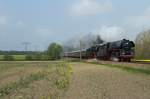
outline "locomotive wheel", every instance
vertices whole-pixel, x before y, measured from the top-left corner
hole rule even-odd
[[[128,57],[127,62],[131,62],[131,59],[129,58]]]
[[[131,62],[131,59],[129,58],[121,58],[121,62]]]

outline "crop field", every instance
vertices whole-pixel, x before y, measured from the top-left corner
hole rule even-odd
[[[14,60],[20,61],[25,60],[25,55],[12,55],[14,58]],[[3,60],[4,59],[4,55],[0,55],[0,60]]]
[[[71,69],[70,65],[63,62],[0,62],[0,99],[43,99],[59,99],[59,98],[65,91],[68,88],[71,74]]]
[[[0,64],[0,99],[56,99],[150,99],[150,69],[148,65],[141,67],[143,65],[135,66],[126,66],[118,64],[117,65],[107,64],[103,64],[83,62],[72,62],[58,61],[40,62],[36,61],[32,62],[25,61],[21,62],[22,61],[16,62],[5,62],[1,61]]]

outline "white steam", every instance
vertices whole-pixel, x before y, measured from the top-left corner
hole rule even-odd
[[[124,29],[120,27],[114,26],[108,26],[110,27],[107,26],[103,26],[103,27],[93,33],[95,34],[98,35],[96,34],[100,35],[103,40],[109,42],[124,39],[122,38],[127,38],[128,37]]]

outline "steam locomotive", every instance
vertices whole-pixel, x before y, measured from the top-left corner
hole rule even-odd
[[[135,45],[134,42],[129,40],[124,39],[122,40],[121,40],[113,42],[109,42],[101,44],[98,44],[87,49],[70,52],[68,52],[64,53],[64,56],[67,57],[74,58],[78,58],[82,57],[84,59],[90,59],[95,58],[99,60],[105,60],[120,61],[125,61],[130,62],[131,60],[134,56],[134,49]]]

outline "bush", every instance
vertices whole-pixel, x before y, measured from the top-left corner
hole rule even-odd
[[[11,55],[4,55],[4,61],[13,61],[14,59],[15,58]]]
[[[30,55],[26,55],[25,60],[31,61],[32,60],[33,60],[32,56]]]
[[[42,60],[42,55],[40,54],[35,54],[37,55],[33,55],[33,59],[36,60]]]

